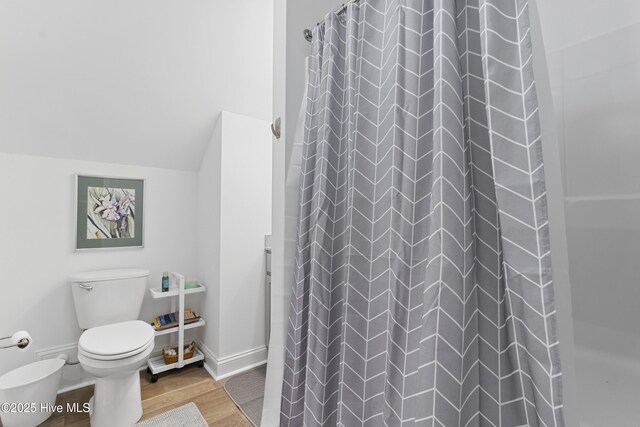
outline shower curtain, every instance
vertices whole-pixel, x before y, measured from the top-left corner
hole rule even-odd
[[[292,291],[282,399],[281,426],[405,426],[563,426],[560,360],[555,315],[540,126],[533,71],[527,0],[364,0],[350,4],[344,14],[331,14],[313,32],[303,151],[295,280]]]

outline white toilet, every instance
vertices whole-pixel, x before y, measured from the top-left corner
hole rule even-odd
[[[125,427],[136,423],[142,415],[139,375],[139,369],[145,365],[154,347],[154,330],[150,325],[137,319],[143,302],[149,271],[141,269],[122,269],[88,272],[74,275],[70,278],[79,327],[85,330],[78,342],[78,358],[83,369],[95,378],[95,389],[91,404],[90,422],[92,427]]]

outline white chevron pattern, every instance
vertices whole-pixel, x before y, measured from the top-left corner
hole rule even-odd
[[[282,426],[563,426],[559,353],[555,326],[545,186],[536,95],[532,69],[527,0],[366,0],[350,5],[344,15],[331,14],[314,33],[302,168],[296,273],[291,306],[281,416]]]

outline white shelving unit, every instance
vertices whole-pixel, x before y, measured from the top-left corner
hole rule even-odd
[[[204,354],[197,348],[190,359],[185,360],[183,351],[184,347],[184,331],[200,327],[206,324],[205,320],[201,318],[196,322],[184,325],[184,314],[185,296],[192,294],[206,292],[206,287],[200,284],[197,288],[185,289],[185,277],[178,273],[172,272],[170,275],[170,288],[168,292],[164,292],[160,289],[156,288],[149,289],[150,294],[154,299],[171,298],[171,312],[179,311],[179,323],[177,327],[154,332],[156,336],[173,334],[177,334],[178,362],[171,364],[165,364],[162,355],[157,356],[149,359],[148,364],[148,372],[151,373],[151,382],[154,383],[158,380],[158,374],[174,369],[183,367],[189,364],[196,363],[201,367],[204,365]]]

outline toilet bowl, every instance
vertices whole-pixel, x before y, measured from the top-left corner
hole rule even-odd
[[[33,427],[43,422],[51,416],[60,384],[62,373],[65,361],[61,359],[47,359],[17,368],[0,377],[0,403],[22,405],[22,407],[15,406],[16,411],[0,411],[0,418],[4,427]],[[23,407],[28,402],[28,408]]]
[[[88,329],[81,335],[78,346],[78,359],[83,369],[95,378],[94,395],[91,400],[91,412],[90,421],[92,427],[111,427],[130,426],[142,417],[142,408],[140,390],[139,369],[145,365],[154,347],[154,329],[143,321],[135,320],[106,325]]]

